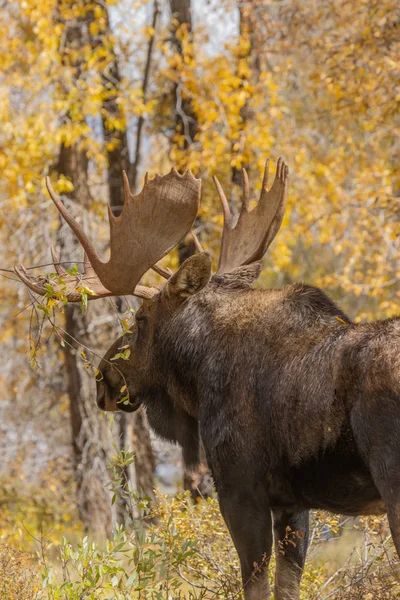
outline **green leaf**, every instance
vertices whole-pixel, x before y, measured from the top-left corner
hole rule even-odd
[[[53,295],[54,293],[54,288],[51,284],[47,283],[45,283],[44,286],[48,293],[48,294]]]
[[[68,269],[66,269],[67,273],[71,275],[77,275],[78,273],[78,269],[77,265],[74,265]]]
[[[131,354],[131,352],[130,348],[127,348],[124,352],[120,353],[118,353],[111,358],[110,360],[113,361],[120,359],[124,360],[128,360]]]

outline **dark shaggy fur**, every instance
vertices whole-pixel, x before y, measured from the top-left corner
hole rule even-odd
[[[256,264],[230,274],[213,278],[209,284],[204,275],[206,258],[200,256],[188,261],[154,300],[145,303],[138,313],[138,327],[129,339],[132,357],[115,365],[126,378],[133,407],[145,403],[150,424],[158,434],[182,445],[186,462],[193,464],[198,460],[199,430],[218,493],[222,512],[240,557],[247,600],[266,600],[269,596],[266,561],[258,576],[249,583],[254,563],[271,554],[273,528],[277,544],[282,541],[284,552],[277,555],[275,600],[297,600],[307,545],[309,508],[320,508],[351,515],[379,513],[387,510],[396,549],[400,551],[400,321],[395,319],[363,325],[355,324],[319,289],[297,284],[281,290],[249,289],[260,269]],[[117,399],[121,382],[113,386],[108,380],[111,367],[104,359],[100,367],[105,377],[98,395],[100,407],[105,393]],[[284,542],[287,527],[303,531],[295,547]],[[121,344],[119,340],[104,357],[109,359]]]

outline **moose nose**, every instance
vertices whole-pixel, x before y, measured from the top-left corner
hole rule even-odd
[[[97,404],[98,408],[104,411],[105,409],[105,387],[100,381],[97,386]]]

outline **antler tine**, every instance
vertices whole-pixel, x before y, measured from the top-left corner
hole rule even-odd
[[[224,229],[232,229],[232,217],[228,201],[221,185],[217,177],[218,176],[213,176],[213,180],[217,189],[218,194],[222,205],[223,210],[224,222]]]
[[[34,292],[40,295],[44,295],[46,291],[44,284],[36,280],[32,280],[30,276],[27,272],[23,265],[18,266],[14,267],[14,271],[16,274],[26,286]]]
[[[226,218],[227,210],[227,202],[226,197],[217,179],[214,178],[219,196],[223,205],[224,215],[224,225],[218,269],[218,273],[228,272],[239,266],[249,264],[261,259],[279,230],[283,217],[287,192],[288,168],[280,156],[277,162],[275,179],[271,189],[267,189],[269,170],[269,160],[266,161],[260,198],[255,208],[249,211],[249,185],[247,173],[243,168],[243,192],[242,207],[237,224],[232,229],[230,210],[228,222]]]
[[[87,269],[91,267],[89,259],[86,252],[84,252],[83,262],[84,264],[84,271],[86,272]]]
[[[155,264],[155,265],[152,266],[152,270],[158,274],[163,277],[167,280],[171,277],[172,273],[160,266]]]
[[[63,277],[67,275],[67,271],[65,269],[60,263],[60,259],[57,255],[53,246],[51,246],[50,250],[51,252],[53,264],[56,270],[57,274],[61,277]]]
[[[56,194],[51,184],[50,178],[46,176],[46,186],[50,196],[58,210],[75,234],[81,244],[87,255],[91,264],[96,272],[104,264],[99,258],[95,249],[86,235],[82,228],[70,214],[60,199]]]
[[[124,204],[128,203],[132,196],[132,194],[130,188],[129,180],[127,174],[125,170],[123,170],[122,173],[123,178],[124,194]]]
[[[197,251],[200,253],[204,252],[199,239],[197,235],[193,229],[191,232],[191,235],[192,237]]]
[[[249,181],[247,172],[245,168],[242,168],[243,187],[242,206],[242,210],[249,211],[249,195],[250,197],[249,188]]]
[[[262,190],[268,191],[267,189],[269,177],[269,159],[266,159],[264,171],[262,186]],[[279,164],[280,157],[278,158],[278,162]]]
[[[275,201],[276,209],[275,215],[267,232],[264,244],[265,249],[267,249],[274,239],[280,228],[283,219],[286,201],[287,189],[287,185],[289,174],[289,169],[281,157],[278,157],[275,179],[269,193],[265,187],[261,192],[260,201],[264,200],[266,204],[269,203],[273,207]],[[272,194],[276,191],[275,198]]]

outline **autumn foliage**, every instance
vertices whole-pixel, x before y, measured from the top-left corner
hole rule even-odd
[[[256,194],[266,158],[283,156],[290,169],[289,199],[284,225],[265,262],[261,285],[273,287],[300,280],[322,287],[356,321],[398,314],[400,254],[400,144],[400,14],[396,0],[289,0],[281,3],[273,0],[205,0],[193,9],[193,24],[178,22],[158,1],[18,0],[0,7],[0,204],[0,240],[4,270],[18,264],[47,265],[60,223],[43,185],[47,174],[60,194],[77,194],[73,181],[59,169],[61,149],[73,149],[74,159],[82,161],[90,194],[80,210],[85,227],[90,229],[100,251],[106,253],[107,234],[105,223],[108,175],[118,152],[137,192],[146,171],[165,173],[173,164],[182,170],[189,168],[203,179],[202,207],[196,231],[215,261],[222,221],[211,176],[217,174],[225,190],[231,189],[232,211],[240,199],[240,168],[246,166]],[[62,369],[64,320],[62,297],[35,305],[11,272],[1,271],[0,292],[1,351],[0,404],[4,438],[0,486],[5,518],[0,527],[0,598],[19,598],[166,598],[165,589],[173,590],[172,598],[225,598],[239,593],[237,560],[214,501],[188,507],[186,497],[160,498],[155,508],[159,522],[140,536],[122,528],[105,548],[86,539],[76,548],[73,541],[82,531],[71,499],[74,495],[68,391]],[[365,542],[362,559],[353,556],[344,570],[335,576],[315,550],[303,582],[303,599],[393,599],[399,594],[385,520],[373,524],[376,536]],[[88,307],[86,317],[99,347],[113,335],[115,308],[106,302],[98,314]],[[79,349],[83,367],[90,370],[97,360],[88,347]],[[71,539],[47,556],[49,542],[59,547],[63,533]],[[326,547],[317,514],[318,548]],[[129,310],[117,320],[126,329],[132,314]],[[177,252],[167,258],[165,266],[177,266]],[[76,581],[67,573],[70,564],[82,577]],[[37,548],[20,522],[41,542]],[[329,536],[340,536],[328,520]],[[40,538],[48,525],[54,534]],[[129,559],[120,558],[127,544]],[[40,554],[33,566],[33,547]]]

